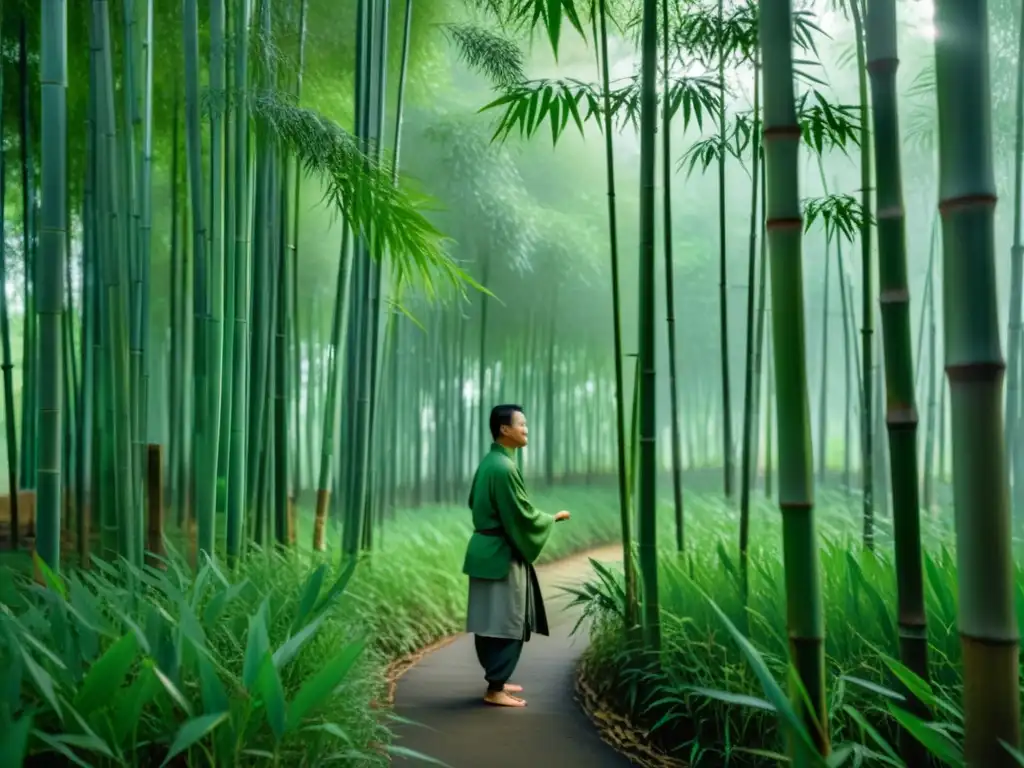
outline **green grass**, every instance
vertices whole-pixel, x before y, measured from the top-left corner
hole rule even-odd
[[[0,621],[0,668],[8,672],[0,689],[0,763],[20,766],[26,745],[30,763],[60,764],[70,754],[93,765],[159,765],[173,744],[185,745],[171,765],[385,765],[391,741],[383,672],[389,662],[463,628],[467,585],[460,569],[470,526],[468,511],[459,506],[402,511],[388,522],[381,549],[363,559],[348,582],[331,554],[255,552],[236,573],[206,566],[193,578],[176,552],[169,554],[167,572],[149,569],[131,574],[143,598],[133,600],[122,575],[109,566],[82,573],[71,572],[48,590],[31,586],[22,575],[6,570]],[[572,509],[573,521],[557,528],[543,556],[548,561],[618,538],[618,512],[613,493],[566,488],[535,497],[541,509]]]
[[[787,650],[780,522],[777,507],[761,502],[753,512],[748,636],[761,660],[745,655],[712,604],[717,605],[735,627],[745,626],[736,563],[738,552],[738,515],[714,496],[689,494],[686,499],[689,551],[683,559],[673,552],[662,553],[659,571],[663,626],[663,673],[656,679],[645,677],[646,659],[624,643],[618,587],[621,573],[610,572],[591,581],[578,596],[594,620],[586,659],[588,682],[625,715],[652,731],[657,745],[694,766],[773,765],[777,759],[770,753],[785,753],[779,715],[753,669],[762,663],[784,690],[787,684]],[[882,655],[896,656],[895,582],[888,522],[881,519],[877,558],[863,554],[860,542],[860,500],[828,492],[819,494],[817,503],[826,640],[830,724],[834,749],[846,749],[873,764],[893,764],[894,722],[887,709],[895,687],[891,664]],[[956,627],[956,579],[948,510],[945,517],[925,522],[926,592],[932,684],[942,726],[935,734],[933,751],[944,750],[949,764],[959,764],[961,653]],[[1024,573],[1018,572],[1018,618],[1024,630]],[[665,508],[661,541],[669,542],[671,511]],[[861,716],[879,729],[877,739],[862,727]]]

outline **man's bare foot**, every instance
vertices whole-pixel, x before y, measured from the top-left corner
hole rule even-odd
[[[519,693],[523,691],[523,687],[519,685],[515,684],[507,683],[504,687],[504,691],[511,693]]]
[[[484,698],[485,703],[497,706],[514,707],[526,707],[526,701],[510,694],[504,691],[488,691]]]

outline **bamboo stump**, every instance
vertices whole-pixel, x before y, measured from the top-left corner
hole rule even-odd
[[[162,446],[158,444],[148,444],[147,449],[147,467],[146,472],[147,494],[147,530],[146,557],[147,563],[155,568],[164,569],[166,566],[162,559],[165,554],[163,539],[164,508],[163,497],[163,465]]]

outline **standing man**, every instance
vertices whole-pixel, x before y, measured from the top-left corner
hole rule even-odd
[[[526,642],[532,633],[548,636],[548,626],[538,579],[534,566],[551,532],[553,523],[569,519],[570,513],[562,510],[553,516],[535,509],[528,500],[522,477],[515,459],[515,451],[528,445],[528,430],[522,407],[515,405],[499,405],[491,410],[489,426],[494,442],[476,470],[469,499],[474,531],[468,544],[463,571],[470,578],[467,623],[467,632],[474,633],[477,655],[489,687],[483,701],[496,706],[525,707],[527,701],[513,694],[523,690],[520,686],[508,684]]]

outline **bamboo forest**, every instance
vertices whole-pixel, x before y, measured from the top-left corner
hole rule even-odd
[[[1024,10],[1019,0],[0,0],[0,766],[26,766],[589,766],[1006,767],[1023,765],[1019,648],[1024,602],[1024,186]],[[521,598],[534,620],[541,584],[547,618],[497,690],[467,625],[474,585],[466,546],[492,534],[536,588]],[[519,508],[550,533],[536,561],[481,527],[471,492],[488,456],[501,456]],[[524,416],[523,448],[504,448],[491,410],[505,403]],[[519,691],[504,708],[486,706],[492,691]]]

